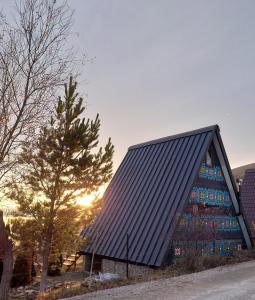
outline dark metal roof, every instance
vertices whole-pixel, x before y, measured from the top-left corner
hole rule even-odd
[[[248,224],[250,232],[253,238],[254,236],[255,238],[255,169],[248,169],[250,170],[246,170],[241,188],[241,204],[242,210],[244,214],[247,225]]]
[[[89,234],[92,239],[90,244],[84,250],[85,254],[94,252],[98,255],[122,260],[126,260],[126,235],[129,234],[129,261],[154,266],[162,266],[170,248],[171,237],[175,228],[184,204],[191,190],[193,182],[198,172],[203,158],[215,134],[219,137],[219,127],[215,125],[209,127],[140,144],[131,146],[104,195],[104,205]]]

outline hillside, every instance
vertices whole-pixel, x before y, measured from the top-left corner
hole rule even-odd
[[[232,169],[233,174],[235,178],[243,178],[245,171],[245,170],[250,169],[255,169],[255,163],[250,163],[252,164],[249,164],[242,166]]]

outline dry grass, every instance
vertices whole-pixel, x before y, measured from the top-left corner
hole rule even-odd
[[[137,279],[120,279],[116,280],[107,282],[93,282],[93,284],[87,286],[80,283],[77,283],[77,285],[66,286],[58,289],[56,289],[46,294],[43,299],[46,300],[53,300],[57,299],[70,297],[84,294],[100,290],[123,286],[123,285],[127,285],[137,283]]]
[[[108,282],[95,282],[86,284],[82,283],[78,283],[75,285],[71,285],[56,289],[45,295],[44,300],[52,300],[74,296],[88,293],[104,289],[108,289],[121,286],[133,284],[141,282],[155,280],[165,278],[174,277],[195,272],[197,272],[216,267],[225,265],[248,261],[251,260],[255,260],[255,250],[243,250],[232,256],[225,256],[213,255],[201,257],[191,253],[186,258],[182,259],[171,265],[164,268],[165,269],[156,270],[151,274],[146,277],[140,278],[121,279]]]

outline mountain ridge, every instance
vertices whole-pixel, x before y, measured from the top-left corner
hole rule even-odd
[[[245,165],[237,167],[238,168],[234,168],[233,167],[232,172],[235,178],[243,178],[246,170],[249,169],[255,169],[255,163],[251,163],[246,165]]]

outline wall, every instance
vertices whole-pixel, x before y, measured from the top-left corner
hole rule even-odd
[[[127,269],[127,266],[125,262],[121,262],[109,259],[100,259],[96,256],[95,255],[94,262],[93,272],[97,273],[98,272],[118,274],[121,278],[126,278]],[[143,277],[145,276],[153,273],[154,269],[151,268],[146,266],[138,265],[129,263],[129,276],[132,277]],[[91,255],[85,255],[83,260],[84,262],[84,271],[88,273],[90,272],[91,262]],[[98,266],[100,265],[100,271],[98,267]],[[96,271],[95,269],[96,266]]]
[[[207,155],[204,159],[192,189],[189,199],[188,199],[183,212],[180,216],[178,225],[174,234],[171,252],[175,258],[186,256],[190,249],[195,249],[201,253],[198,254],[205,255],[215,253],[219,255],[231,255],[242,248],[243,238],[241,230],[233,205],[214,146],[212,145],[209,150]]]
[[[121,262],[107,259],[102,259],[102,272],[107,272],[117,274],[122,277],[124,278],[126,277],[127,269],[126,271],[127,266],[125,262]],[[152,274],[155,270],[147,266],[138,265],[129,263],[129,276],[132,277],[143,277]]]
[[[91,255],[84,255],[83,258],[83,267],[84,271],[89,273],[90,272],[91,264]]]
[[[255,236],[255,169],[249,169],[251,170],[246,170],[241,187],[241,205],[245,218],[246,222],[249,227],[250,232],[254,242]]]

